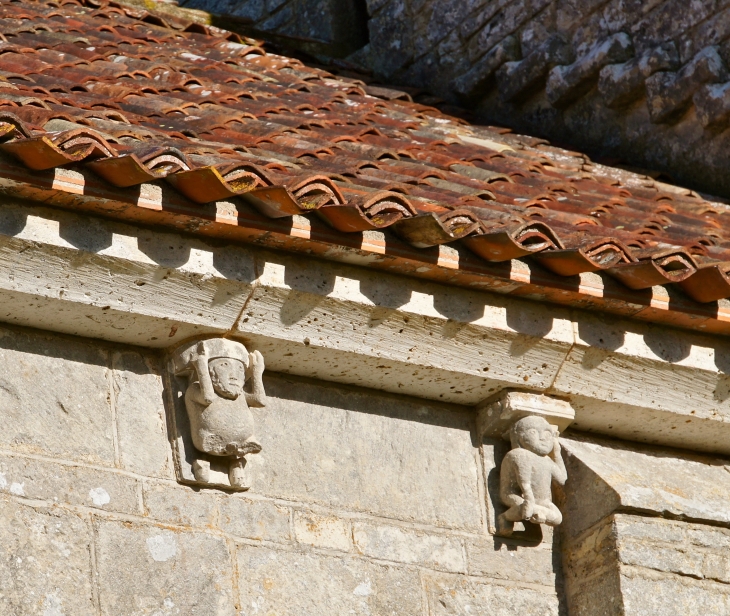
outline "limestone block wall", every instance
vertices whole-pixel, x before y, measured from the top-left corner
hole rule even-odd
[[[705,614],[725,614],[730,612],[730,558],[728,554],[730,530],[705,525],[623,514],[615,514],[603,520],[570,544],[568,551],[568,580],[571,616],[636,616],[646,614],[660,616],[678,614],[690,616]]]
[[[559,568],[550,535],[538,546],[492,537],[493,511],[484,486],[495,477],[489,450],[474,445],[474,413],[468,408],[273,374],[264,377],[270,404],[255,411],[263,452],[251,457],[253,485],[245,494],[186,487],[176,483],[168,434],[161,369],[163,356],[155,352],[5,325],[0,328],[0,570],[0,614],[144,615],[365,614],[383,615],[508,614],[557,615],[561,609]]]

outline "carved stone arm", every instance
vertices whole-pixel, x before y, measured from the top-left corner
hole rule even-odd
[[[567,480],[567,472],[561,453],[561,446],[556,434],[555,445],[551,456],[554,462],[553,475],[553,480],[560,485],[564,485]]]
[[[216,396],[210,376],[208,365],[208,358],[204,342],[198,343],[198,353],[194,363],[195,370],[197,374],[202,396],[202,402],[206,405],[210,405],[216,398]]]
[[[245,392],[246,400],[249,406],[258,407],[264,407],[267,401],[262,378],[265,366],[263,357],[259,351],[255,351],[249,354],[249,362],[248,373],[251,392]]]

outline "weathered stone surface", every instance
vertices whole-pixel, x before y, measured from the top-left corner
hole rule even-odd
[[[537,590],[533,588],[521,587],[515,584],[503,585],[482,583],[461,577],[444,577],[427,575],[424,581],[430,612],[433,616],[520,616],[528,614],[532,616],[558,616],[558,600],[554,592]]]
[[[109,402],[109,384],[107,380],[107,355],[97,347],[76,340],[45,334],[0,329],[0,361],[4,367],[0,379],[0,415],[6,428],[0,432],[0,444],[5,447],[28,452],[52,455],[72,460],[82,460],[110,465],[114,465],[114,451],[111,408]]]
[[[730,117],[730,83],[716,84],[705,85],[696,92],[693,98],[696,107],[698,118],[703,126],[708,127],[721,128],[727,125]]]
[[[563,514],[571,534],[576,534],[589,527],[619,507],[629,508],[659,515],[680,516],[715,523],[730,524],[726,495],[730,490],[730,474],[725,460],[689,454],[683,455],[675,451],[595,440],[560,439],[567,454],[568,481],[565,490],[567,496]],[[579,495],[575,493],[576,484],[582,488]],[[584,508],[583,502],[596,504]]]
[[[355,616],[418,616],[422,615],[420,582],[418,572],[414,570],[370,563],[357,558],[321,556],[317,554],[274,550],[266,547],[237,545],[241,616],[253,616],[259,614],[275,614],[279,616],[321,616],[323,608],[330,614],[351,614]]]
[[[543,546],[536,548],[532,546],[527,547],[517,542],[511,542],[497,538],[481,541],[465,541],[468,563],[468,570],[469,574],[515,582],[524,582],[543,585],[549,587],[554,587],[556,579],[555,564],[556,558],[551,550]]]
[[[608,107],[616,108],[631,103],[645,93],[645,80],[657,71],[676,71],[679,67],[679,55],[674,42],[668,42],[649,51],[645,54],[622,64],[613,64],[606,66],[601,70],[598,83],[598,91]]]
[[[272,497],[314,503],[440,526],[476,530],[481,528],[478,488],[476,451],[471,441],[472,416],[434,404],[293,380],[277,376],[265,379],[269,400],[265,409],[254,409],[264,451],[251,459],[254,481],[252,491]]]
[[[201,528],[217,526],[219,515],[219,496],[216,492],[195,490],[187,487],[177,487],[167,484],[149,483],[144,486],[143,496],[145,512],[152,520]]]
[[[32,499],[49,501],[58,504],[65,504],[96,508],[123,513],[136,514],[140,513],[138,499],[139,482],[131,477],[81,466],[75,466],[22,457],[0,456],[0,491]]]
[[[516,62],[508,62],[501,67],[497,73],[500,96],[504,101],[513,102],[528,96],[544,82],[547,74],[553,66],[560,64],[568,64],[572,60],[570,48],[562,37],[554,34],[537,49],[523,60]]]
[[[657,123],[667,122],[685,109],[693,94],[704,84],[718,82],[724,79],[727,75],[727,71],[717,49],[713,47],[707,47],[699,53],[684,67],[678,73],[664,72],[657,72],[646,80],[649,111],[652,122]]]
[[[725,585],[709,582],[698,582],[694,579],[677,576],[667,577],[644,574],[622,575],[621,586],[624,597],[624,608],[621,613],[626,616],[642,616],[648,614],[655,616],[672,616],[678,614],[685,616],[704,616],[708,614],[730,614],[730,589]]]
[[[60,615],[89,616],[99,614],[94,604],[91,583],[91,531],[88,521],[75,514],[44,507],[32,507],[21,504],[4,495],[0,495],[0,597],[0,613],[10,616],[33,615],[53,616]]]
[[[275,505],[269,501],[255,500],[236,495],[229,495],[222,499],[220,506],[220,528],[225,532],[238,537],[279,542],[285,542],[291,540],[290,521],[290,512],[288,508]]]
[[[614,513],[595,525],[576,541],[570,540],[564,546],[567,598],[571,614],[588,615],[699,614],[697,605],[710,609],[706,613],[725,613],[724,609],[714,611],[720,606],[725,606],[730,594],[730,559],[726,548],[730,531],[700,524]],[[658,597],[655,588],[661,588],[672,600]],[[655,586],[644,598],[642,594],[653,580]],[[692,604],[686,603],[687,592],[692,598]]]
[[[293,519],[294,532],[298,542],[324,548],[346,551],[350,551],[352,546],[352,534],[349,522],[332,516],[324,516],[302,511],[295,511]]]
[[[167,439],[166,424],[161,378],[145,357],[135,352],[114,353],[112,358],[114,393],[114,399],[121,464],[127,470],[148,476],[170,478],[174,476],[170,458],[170,447]]]
[[[353,538],[356,550],[362,554],[374,558],[412,564],[418,564],[453,572],[465,572],[466,568],[464,549],[461,540],[457,537],[446,536],[393,526],[378,525],[357,522],[353,523]]]
[[[474,98],[484,95],[484,90],[488,82],[498,68],[508,61],[516,61],[519,57],[519,43],[514,37],[507,37],[476,62],[469,71],[458,77],[451,83],[456,94],[468,101]]]
[[[563,66],[557,66],[551,71],[546,84],[546,95],[549,102],[556,107],[568,104],[586,92],[593,84],[601,68],[609,64],[625,62],[632,57],[634,52],[631,38],[625,33],[618,33],[596,45],[586,54],[571,65]]]
[[[176,613],[194,616],[233,616],[235,612],[233,590],[233,564],[226,544],[222,539],[201,533],[175,532],[159,527],[103,520],[98,522],[97,559],[101,613],[105,616],[116,616],[120,614],[149,615]]]

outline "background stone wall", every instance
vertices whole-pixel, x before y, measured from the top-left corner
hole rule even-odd
[[[570,543],[567,550],[567,584],[571,616],[635,616],[650,614],[657,616],[719,614],[730,614],[730,557],[727,550],[730,545],[730,530],[706,525],[620,514],[604,519]]]
[[[536,547],[493,538],[488,531],[493,514],[484,493],[485,475],[495,476],[481,449],[473,445],[473,413],[457,407],[275,375],[264,377],[271,404],[255,412],[263,451],[252,459],[253,488],[244,495],[189,488],[176,483],[167,434],[159,356],[145,351],[30,330],[1,327],[0,336],[0,510],[0,614],[88,615],[318,615],[322,613],[390,615],[559,614],[556,567],[551,536]]]
[[[579,149],[608,162],[649,168],[649,174],[730,198],[730,176],[725,172],[730,162],[727,129],[730,124],[730,3],[723,0],[359,0],[314,2],[298,0],[189,0],[183,5],[246,20],[266,36],[288,35],[296,48],[296,38],[328,43],[324,46],[299,45],[308,51],[347,59],[371,71],[383,82],[427,90],[444,100],[471,108],[478,119],[538,136]],[[438,103],[438,99],[428,95],[419,100],[428,104]]]

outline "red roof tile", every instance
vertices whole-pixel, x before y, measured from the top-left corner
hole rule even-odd
[[[126,188],[163,179],[193,205],[240,197],[267,219],[314,215],[343,235],[386,229],[417,250],[447,244],[467,248],[475,258],[494,264],[524,257],[562,278],[586,272],[602,272],[634,291],[658,285],[676,285],[695,302],[709,303],[730,296],[730,208],[686,190],[668,186],[639,175],[593,163],[584,155],[551,146],[542,140],[511,134],[502,129],[472,126],[398,92],[333,75],[293,59],[265,53],[262,44],[225,31],[102,0],[0,2],[0,149],[33,171],[71,165],[90,170],[113,187]],[[561,287],[549,274],[545,286]],[[352,240],[337,239],[337,245],[352,245]]]

